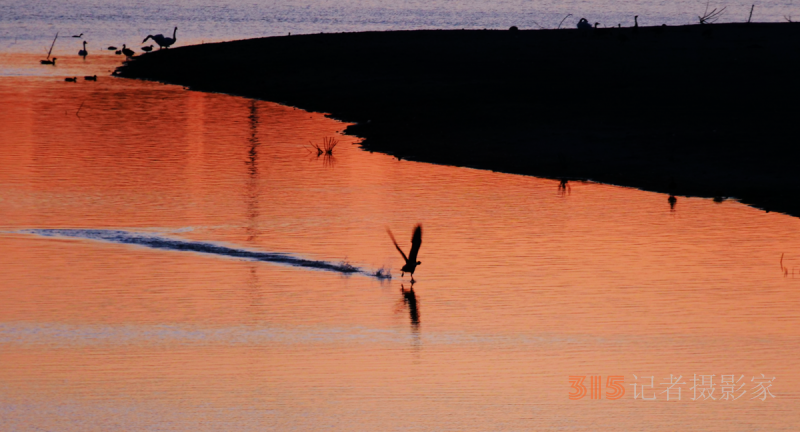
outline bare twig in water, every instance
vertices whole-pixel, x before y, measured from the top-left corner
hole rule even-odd
[[[331,137],[324,137],[321,145],[316,144],[310,141],[309,142],[312,148],[312,152],[316,152],[317,156],[326,155],[333,155],[333,149],[337,146],[338,142],[337,138]]]
[[[698,16],[700,24],[709,24],[714,22],[718,20],[723,13],[727,7],[727,5],[721,9],[717,10],[717,8],[712,9],[710,12],[708,11],[710,0],[706,3],[706,7],[703,16]]]
[[[748,18],[747,23],[750,23],[751,21],[752,16],[754,8],[754,3],[751,7],[750,13]]]
[[[784,15],[784,19],[788,22],[791,23],[793,22],[791,16],[792,15]]]
[[[337,146],[338,142],[338,140],[333,137],[326,137],[324,138],[323,139],[323,145],[325,152],[325,154],[330,155],[332,155],[333,151],[333,149]]]
[[[780,266],[785,278],[788,274],[788,269],[783,265],[783,261],[784,253],[781,254],[780,265]]]
[[[311,150],[313,153],[315,150],[318,157],[324,153],[324,150],[318,145],[310,141],[309,140],[310,147],[311,145]]]
[[[79,107],[75,114],[79,119],[81,118],[79,114],[85,102],[84,100]]]
[[[538,29],[543,29],[545,28],[538,23],[539,22],[533,21],[532,20],[533,24],[534,24],[540,28]]]
[[[565,20],[569,17],[573,15],[571,14],[572,13],[568,14],[562,19],[557,28],[557,29],[561,29],[560,28]]]
[[[50,56],[52,52],[52,50],[56,41],[58,36],[58,31],[54,39],[48,52],[47,59],[48,61],[50,58]]]

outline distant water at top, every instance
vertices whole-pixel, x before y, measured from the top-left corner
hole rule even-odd
[[[300,0],[278,1],[230,0],[183,0],[179,2],[140,0],[125,2],[110,0],[78,0],[56,1],[26,0],[3,0],[0,4],[0,52],[26,52],[39,53],[47,50],[56,32],[61,34],[54,53],[61,49],[71,53],[79,43],[70,36],[83,33],[91,49],[101,49],[111,45],[138,47],[147,34],[171,33],[174,26],[179,27],[177,47],[181,45],[289,34],[426,29],[506,29],[513,25],[523,29],[556,28],[567,14],[573,14],[563,22],[563,27],[574,27],[581,16],[605,26],[632,26],[634,15],[638,15],[640,25],[679,25],[696,22],[706,8],[706,2],[697,0],[536,0],[502,0],[489,2],[482,0]],[[800,21],[800,5],[789,0],[755,4],[752,20],[758,22],[784,22],[786,17]],[[741,22],[747,20],[752,2],[748,0],[710,1],[708,9],[727,7],[718,22]]]

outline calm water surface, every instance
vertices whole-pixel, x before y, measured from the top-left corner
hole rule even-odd
[[[271,103],[105,76],[120,62],[112,55],[67,60],[56,70],[35,66],[38,55],[5,53],[2,68],[16,71],[0,81],[0,431],[426,430],[795,431],[800,425],[798,402],[800,383],[800,221],[786,215],[766,213],[738,204],[680,197],[672,212],[664,195],[592,183],[571,183],[565,191],[553,180],[404,161],[358,149],[358,138],[339,134],[347,125],[323,116]],[[623,375],[627,394],[620,400],[568,400],[570,375]],[[413,226],[419,222],[425,229],[413,293],[385,229],[389,226],[407,251]],[[690,400],[693,375],[715,375],[716,400]],[[722,400],[721,375],[744,375],[736,401]],[[632,385],[654,375],[656,401],[635,400]],[[316,157],[308,148],[328,136],[340,140],[332,158]],[[666,400],[663,383],[672,375],[683,377],[682,400]],[[768,400],[755,399],[753,376],[775,377]],[[100,74],[97,82],[64,83],[63,75]],[[391,270],[391,280],[373,276],[381,268]],[[343,263],[360,271],[341,272]]]

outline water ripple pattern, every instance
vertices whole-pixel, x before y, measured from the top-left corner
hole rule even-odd
[[[157,249],[176,251],[186,251],[252,260],[342,273],[347,274],[359,273],[380,278],[387,277],[380,274],[370,273],[360,268],[344,262],[338,264],[320,260],[312,260],[295,257],[285,253],[254,251],[229,247],[205,242],[198,242],[168,238],[152,234],[131,232],[118,230],[56,229],[32,229],[18,231],[22,233],[51,237],[69,237],[136,245]]]

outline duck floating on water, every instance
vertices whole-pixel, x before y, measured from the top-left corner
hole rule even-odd
[[[52,60],[42,60],[39,62],[43,65],[55,65],[57,58],[53,57]]]
[[[88,50],[87,52],[86,47],[87,42],[85,41],[83,41],[83,49],[81,49],[78,53],[78,55],[84,57],[84,60],[88,54]]]

